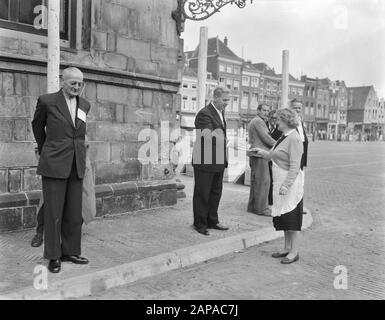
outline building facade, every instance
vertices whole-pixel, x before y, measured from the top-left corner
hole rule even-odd
[[[207,64],[207,70],[220,85],[229,88],[231,99],[226,109],[226,116],[227,128],[237,130],[240,126],[241,122],[239,108],[240,110],[241,90],[241,71],[243,60],[236,55],[228,46],[228,40],[226,36],[223,42],[217,37],[208,39]],[[189,67],[196,71],[198,68],[198,64],[199,44],[189,60]]]
[[[317,85],[317,81],[318,80],[305,76],[301,76],[301,82],[305,83],[303,96],[303,117],[305,128],[307,134],[316,134],[316,99]]]
[[[316,102],[315,111],[316,133],[318,138],[324,140],[328,139],[329,108],[330,104],[330,97],[331,95],[329,89],[329,79],[316,79]]]
[[[305,83],[295,78],[290,74],[289,75],[289,85],[288,83],[289,88],[289,92],[288,96],[289,98],[289,102],[294,99],[295,99],[302,102],[303,104],[303,97],[304,93]],[[282,82],[280,82],[280,92],[282,89]],[[306,110],[302,110],[303,114]]]
[[[156,2],[149,0],[93,1],[61,0],[60,32],[61,42],[61,69],[70,66],[78,67],[83,71],[86,85],[83,95],[92,105],[87,121],[87,135],[90,141],[90,156],[96,181],[97,215],[112,214],[176,203],[176,185],[173,181],[172,167],[168,160],[168,136],[160,137],[162,124],[167,123],[170,131],[177,126],[175,113],[180,103],[178,92],[181,78],[183,43],[178,34],[176,23],[170,13],[177,8],[177,1],[167,0]],[[40,1],[23,2],[23,6],[17,5],[8,6],[9,1],[1,1],[0,24],[0,231],[14,230],[33,227],[36,219],[36,207],[40,198],[41,180],[36,174],[37,161],[34,155],[35,143],[31,128],[31,123],[38,95],[46,93],[47,38],[46,19]],[[146,131],[159,136],[159,154],[152,155],[151,160],[139,156],[141,148],[146,146],[148,136]]]
[[[385,124],[385,102],[384,98],[382,98],[379,100],[378,109],[378,120],[379,126],[378,139],[382,141],[385,140],[384,134]]]
[[[177,110],[177,112],[180,116],[180,125],[181,129],[189,130],[193,130],[195,127],[194,123],[195,119],[195,116],[198,111],[197,99],[197,94],[198,80],[196,72],[187,66],[186,66],[183,71],[182,81],[181,86],[179,91],[181,98],[180,110]],[[210,73],[208,73],[206,81],[206,93],[205,91],[206,100],[205,105],[213,99],[213,94],[214,90],[218,85],[218,81],[214,79]]]
[[[348,95],[348,115],[347,119],[349,132],[358,136],[359,141],[377,140],[383,131],[383,118],[381,117],[383,112],[382,105],[378,99],[377,94],[373,86],[364,86],[360,87],[347,87]]]
[[[340,80],[332,81],[329,80],[330,103],[329,112],[328,135],[330,139],[335,140],[337,133],[337,140],[346,140],[347,118],[347,109],[348,101],[347,90],[345,82]]]
[[[254,63],[253,66],[262,73],[259,81],[260,87],[260,101],[270,106],[274,111],[280,107],[281,94],[280,87],[281,78],[275,73],[274,69],[269,67],[266,63]]]
[[[240,116],[241,122],[241,127],[246,130],[249,122],[256,116],[257,112],[257,107],[261,100],[261,90],[260,83],[262,72],[253,66],[251,62],[248,61],[243,63],[242,69],[241,92]]]

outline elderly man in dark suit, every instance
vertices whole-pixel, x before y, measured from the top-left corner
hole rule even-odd
[[[301,160],[301,168],[303,171],[303,168],[307,166],[307,162],[308,144],[308,139],[306,133],[306,132],[303,126],[302,111],[302,102],[296,99],[293,99],[290,104],[290,108],[294,110],[298,115],[300,120],[297,130],[300,136],[303,143],[303,154]]]
[[[214,100],[198,112],[195,120],[196,136],[195,144],[193,150],[193,158],[192,164],[194,168],[194,187],[193,202],[194,224],[195,229],[200,233],[204,235],[209,235],[208,228],[222,230],[228,230],[228,228],[219,223],[218,216],[218,207],[222,192],[224,170],[228,166],[227,153],[226,124],[224,111],[230,99],[228,90],[218,86],[214,91]]]
[[[249,163],[251,168],[250,191],[247,211],[254,214],[271,216],[271,209],[268,204],[270,184],[270,174],[268,161],[250,152],[248,154],[250,157]],[[275,140],[270,136],[268,128],[266,124],[267,119],[270,109],[268,105],[264,104],[259,104],[257,108],[257,116],[253,119],[251,121],[248,127],[248,131],[250,147],[253,148],[257,147],[265,150],[269,150],[275,145]]]
[[[83,84],[83,74],[78,68],[70,67],[63,71],[63,82],[62,89],[56,93],[48,94],[39,97],[32,123],[33,132],[37,143],[39,158],[37,173],[42,176],[44,203],[44,258],[49,259],[48,270],[54,273],[60,272],[61,266],[61,261],[67,261],[79,264],[87,264],[89,260],[80,256],[81,252],[82,202],[82,186],[85,169],[86,151],[85,139],[86,127],[86,116],[90,109],[90,103],[79,97]]]

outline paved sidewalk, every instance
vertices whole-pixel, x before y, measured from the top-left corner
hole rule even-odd
[[[151,276],[211,259],[282,236],[282,232],[277,232],[273,229],[270,217],[258,216],[246,212],[249,188],[245,186],[225,183],[219,210],[220,222],[231,227],[228,231],[210,230],[210,236],[204,236],[193,230],[192,204],[193,178],[183,176],[179,177],[185,185],[186,199],[178,199],[178,204],[173,207],[165,207],[98,219],[83,228],[82,254],[90,260],[89,265],[76,265],[69,263],[62,263],[62,271],[58,274],[48,273],[48,290],[36,290],[33,285],[41,271],[34,269],[38,265],[47,265],[47,261],[42,258],[43,248],[32,248],[29,243],[34,234],[33,230],[0,235],[0,299],[59,299],[84,296]],[[311,215],[305,215],[304,227],[311,225]]]

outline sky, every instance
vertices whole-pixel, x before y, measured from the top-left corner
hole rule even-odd
[[[184,30],[181,36],[184,40],[184,50],[194,50],[199,42],[199,31],[201,26],[208,27],[208,38],[217,36],[222,40],[227,35],[229,48],[240,57],[255,62],[265,62],[279,74],[282,70],[282,50],[289,50],[289,71],[294,77],[298,78],[303,74],[311,77],[328,78],[332,80],[344,80],[347,86],[356,86],[373,85],[379,97],[385,97],[385,0],[253,0],[252,4],[247,0],[245,8],[239,8],[235,5],[227,5],[207,19],[200,21],[194,21],[186,19]]]

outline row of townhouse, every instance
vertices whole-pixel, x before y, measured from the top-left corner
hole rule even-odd
[[[303,118],[305,127],[309,135],[315,135],[322,139],[333,139],[337,129],[340,139],[348,139],[348,133],[358,133],[363,137],[377,138],[383,135],[384,127],[384,102],[379,100],[373,86],[357,87],[347,87],[343,80],[333,81],[327,78],[312,78],[305,75],[298,79],[289,74],[289,100],[296,99],[303,102]],[[250,120],[256,115],[258,104],[263,102],[270,105],[272,109],[278,109],[281,104],[282,74],[277,73],[265,63],[254,63],[244,60],[236,55],[228,46],[228,40],[226,36],[222,42],[218,37],[208,38],[207,65],[208,79],[207,100],[210,100],[213,88],[218,84],[226,87],[230,90],[231,100],[226,111],[227,122],[230,129],[246,128]],[[197,110],[193,100],[197,90],[186,92],[193,87],[186,88],[187,83],[192,81],[191,72],[196,72],[193,81],[197,85],[196,71],[198,66],[198,60],[199,46],[193,51],[185,52],[185,70],[182,80],[182,86],[180,92],[182,96],[182,106],[186,99],[191,99],[188,117],[193,118]],[[182,125],[182,127],[193,128],[193,120],[189,120],[190,127]],[[185,113],[182,107],[181,114],[183,119]]]

